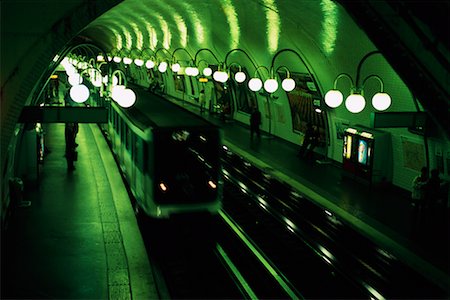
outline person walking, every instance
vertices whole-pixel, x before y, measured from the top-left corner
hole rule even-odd
[[[261,118],[261,114],[257,107],[254,107],[251,114],[250,119],[250,128],[251,138],[252,140],[255,133],[257,137],[259,140],[260,138],[260,132]]]

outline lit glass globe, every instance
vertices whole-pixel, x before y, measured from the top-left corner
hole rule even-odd
[[[158,70],[162,73],[163,73],[167,70],[167,66],[168,66],[167,62],[164,61],[162,62],[158,65]]]
[[[262,88],[263,84],[261,80],[262,79],[256,78],[251,78],[248,83],[249,89],[255,92],[259,91]]]
[[[176,64],[173,64],[171,68],[174,73],[175,73],[179,72],[180,68],[181,68],[179,63],[174,63]]]
[[[123,59],[123,63],[127,65],[131,64],[133,60],[132,59],[128,57],[124,57]]]
[[[241,83],[245,81],[246,77],[245,73],[241,71],[240,71],[235,74],[235,78],[236,82]]]
[[[276,91],[278,88],[278,83],[276,79],[270,78],[271,79],[267,79],[264,83],[264,88],[268,93],[272,93]]]
[[[111,97],[114,101],[118,102],[120,100],[121,94],[122,91],[125,90],[125,86],[121,85],[114,85],[111,90]]]
[[[212,69],[208,67],[207,67],[203,69],[203,75],[207,76],[211,76],[212,72]]]
[[[138,58],[134,59],[134,63],[138,66],[141,67],[144,63],[145,62],[141,59]]]
[[[291,78],[285,78],[282,82],[282,88],[287,92],[288,92],[292,91],[295,87],[295,80],[294,80]]]
[[[117,63],[120,63],[122,59],[120,57],[116,56],[114,56],[113,61]]]
[[[126,88],[128,89],[122,89],[119,94],[119,99],[118,97],[117,103],[122,107],[127,108],[133,106],[136,101],[136,95],[133,90]]]
[[[68,79],[69,83],[73,86],[80,85],[83,81],[83,79],[81,75],[77,73],[73,73],[75,74],[70,75]]]
[[[219,82],[225,83],[228,79],[228,74],[226,72],[220,71],[215,71],[213,75],[213,79]]]
[[[74,102],[81,103],[85,102],[89,97],[90,93],[88,88],[84,85],[75,85],[73,86],[72,86],[69,92],[71,98]]]
[[[198,68],[194,67],[192,67],[191,70],[191,76],[195,76],[194,77],[199,75],[199,71]]]
[[[218,71],[219,75],[219,80],[220,82],[225,83],[227,81],[229,77],[227,72],[222,71]]]
[[[213,79],[218,82],[220,82],[220,76],[219,71],[215,71],[213,75]]]
[[[391,103],[391,98],[387,93],[383,93],[379,92],[374,95],[372,99],[372,104],[375,109],[381,111],[383,111],[390,107]]]
[[[329,107],[334,108],[335,108],[341,105],[343,101],[343,96],[341,92],[337,90],[329,90],[325,95],[325,102]]]
[[[145,64],[148,69],[150,69],[154,68],[155,64],[152,60],[147,60]]]
[[[363,96],[359,94],[352,94],[348,96],[345,102],[345,105],[348,110],[353,113],[358,113],[362,111],[364,109],[365,105],[365,100]]]

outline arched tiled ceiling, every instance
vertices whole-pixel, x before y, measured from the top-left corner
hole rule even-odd
[[[275,65],[287,65],[292,71],[301,72],[311,71],[318,80],[322,92],[330,88],[336,75],[342,72],[354,74],[359,61],[364,55],[380,46],[374,44],[343,7],[347,8],[347,1],[318,0],[314,1],[246,0],[211,0],[207,1],[193,0],[154,0],[148,1],[126,0],[103,15],[88,26],[81,34],[99,43],[108,51],[139,49],[157,49],[164,48],[169,51],[161,51],[165,56],[180,47],[185,48],[193,56],[199,48],[211,49],[222,61],[230,49],[239,48],[245,50],[257,65],[269,66],[276,51],[286,48],[292,49],[301,55],[307,66],[303,65],[295,54],[279,55]],[[387,79],[387,90],[391,84],[393,89],[407,88],[401,77],[408,77],[409,73],[400,77],[386,60],[389,56],[392,65],[399,69],[398,57],[402,55],[400,50],[397,55],[380,56],[372,58],[363,69],[366,74],[377,73]],[[254,67],[241,52],[235,52],[230,55],[230,61],[237,60],[253,73]],[[414,91],[417,87],[414,83],[411,90],[422,102],[428,98],[426,92]],[[176,59],[188,59],[184,56],[179,52]],[[429,107],[431,111],[439,103],[434,103]],[[410,64],[415,62],[405,61],[400,64]],[[441,109],[435,109],[436,114],[440,113]]]
[[[173,0],[165,1],[158,0],[150,1],[127,0],[103,15],[88,26],[83,34],[95,40],[108,50],[126,48],[130,46],[122,42],[134,37],[133,48],[149,48],[153,49],[163,47],[167,49],[185,48],[194,52],[198,49],[207,47],[223,56],[228,50],[239,47],[249,50],[257,56],[273,55],[277,50],[295,45],[298,50],[311,44],[315,45],[316,50],[326,55],[332,55],[337,41],[339,22],[345,12],[330,0],[314,1],[285,1],[263,0],[237,1],[231,0],[189,1],[177,1]],[[119,31],[107,30],[110,26],[121,29]],[[142,42],[135,34],[140,31]],[[118,35],[114,38],[108,38],[111,34]],[[114,44],[113,39],[122,41]],[[304,43],[297,43],[304,38]]]
[[[331,0],[301,1],[250,0],[246,1],[228,0],[191,1],[163,0],[144,1],[136,0],[126,0],[91,23],[81,34],[97,42],[109,52],[128,51],[132,48],[140,50],[148,48],[153,49],[165,48],[170,52],[179,47],[185,48],[193,57],[198,49],[207,48],[212,50],[222,61],[229,50],[239,48],[244,49],[258,65],[270,66],[274,54],[280,49],[289,48],[298,52],[316,74],[322,78],[322,83],[329,87],[337,71],[329,73],[329,69],[340,70],[348,68],[352,73],[356,66],[353,57],[363,57],[366,53],[376,49],[359,28],[353,23],[340,6]],[[293,71],[303,72],[307,69],[295,55],[282,55],[277,60],[277,65],[286,64],[293,67]],[[254,68],[242,53],[236,52],[230,55],[230,60],[238,59],[253,72]],[[355,38],[360,46],[347,50],[348,46],[354,43]],[[346,59],[346,54],[353,59]]]

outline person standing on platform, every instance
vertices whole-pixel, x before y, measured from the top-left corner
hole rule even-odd
[[[301,157],[308,158],[312,158],[313,154],[313,150],[316,146],[318,142],[318,135],[316,127],[310,122],[308,122],[304,137],[303,142],[299,151],[298,156]]]
[[[414,178],[412,182],[411,203],[413,208],[412,215],[412,225],[413,233],[421,232],[423,220],[423,208],[425,204],[426,186],[428,182],[428,168],[424,166],[421,169],[421,173]]]
[[[199,96],[200,112],[202,115],[205,109],[205,100],[206,102],[205,96],[205,92],[203,88],[200,92]]]
[[[260,138],[260,132],[261,118],[261,114],[257,107],[253,107],[252,112],[250,116],[250,128],[251,138],[252,140],[255,133],[257,137],[259,140]]]
[[[422,207],[425,203],[425,189],[427,185],[428,181],[428,168],[426,167],[422,167],[421,169],[421,173],[414,178],[412,182],[412,193],[411,191],[412,206],[417,206],[418,208]]]
[[[66,158],[68,171],[72,171],[75,170],[74,161],[78,160],[77,159],[77,155],[76,148],[77,145],[75,141],[78,130],[78,124],[76,123],[66,123],[65,128],[65,141],[66,145],[65,152],[65,156]]]

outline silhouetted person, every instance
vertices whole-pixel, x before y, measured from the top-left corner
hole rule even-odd
[[[412,206],[415,206],[420,207],[424,205],[425,201],[425,186],[427,185],[428,181],[428,168],[426,167],[422,167],[421,169],[421,173],[414,178],[412,182],[412,190],[411,194]]]
[[[313,149],[317,146],[318,140],[318,135],[316,127],[310,122],[308,122],[303,141],[302,145],[298,154],[298,156],[306,158],[312,158],[313,154]]]
[[[76,143],[76,136],[78,132],[78,124],[76,123],[66,123],[65,128],[65,141],[66,145],[65,152],[65,156],[67,161],[67,165],[68,171],[72,171],[75,170],[74,161],[77,160]]]
[[[412,183],[411,200],[411,204],[413,207],[412,215],[412,219],[413,233],[420,232],[423,219],[423,210],[425,203],[426,187],[429,178],[428,173],[428,168],[424,166],[421,169],[421,173],[414,177]]]
[[[205,96],[205,92],[203,88],[200,92],[199,96],[200,112],[202,114],[204,112],[206,99]]]
[[[251,114],[250,119],[250,128],[251,138],[252,140],[255,133],[256,133],[257,137],[260,138],[260,132],[261,118],[261,114],[258,108],[254,107]]]

